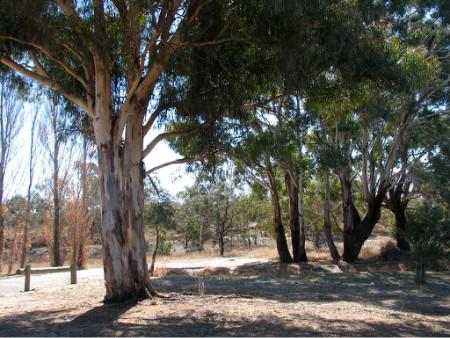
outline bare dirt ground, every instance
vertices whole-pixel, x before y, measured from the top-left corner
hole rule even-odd
[[[274,262],[252,263],[231,270],[226,268],[185,270],[177,269],[166,269],[159,271],[159,277],[153,279],[156,288],[171,296],[166,299],[151,299],[133,304],[102,304],[104,289],[101,281],[90,281],[76,285],[0,296],[0,336],[248,336],[317,336],[322,335],[367,336],[450,336],[450,277],[448,272],[429,272],[429,283],[419,290],[414,284],[411,270],[400,264],[376,264],[364,262],[352,266],[317,260],[308,264],[285,266]]]

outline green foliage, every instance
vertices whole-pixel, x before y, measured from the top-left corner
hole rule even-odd
[[[7,224],[11,227],[17,226],[18,223],[25,221],[26,214],[25,216],[27,202],[25,198],[19,195],[15,195],[6,201],[6,215],[5,220]]]
[[[165,236],[163,235],[162,235],[159,240],[157,252],[157,254],[166,256],[171,254],[172,252],[173,246],[171,241],[167,240]]]
[[[147,193],[144,213],[144,219],[146,227],[154,228],[159,227],[163,231],[176,229],[175,215],[175,211],[169,194],[165,191],[160,190],[160,188],[154,187],[148,187],[146,190]],[[157,191],[154,189],[158,189]]]
[[[449,211],[440,206],[429,201],[423,201],[414,208],[409,209],[407,212],[408,225],[406,231],[406,237],[410,242],[415,255],[419,258],[425,259],[428,264],[437,258],[450,253],[450,224]]]

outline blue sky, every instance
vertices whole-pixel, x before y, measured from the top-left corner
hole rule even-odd
[[[30,146],[31,122],[36,106],[33,104],[25,103],[24,110],[23,126],[15,142],[10,164],[7,170],[5,181],[6,200],[16,194],[26,195],[28,183],[29,150]],[[154,174],[160,181],[162,186],[175,196],[179,192],[183,190],[194,183],[194,175],[185,172],[186,165],[182,164],[167,167],[160,170]],[[145,160],[146,168],[150,168],[155,166],[175,159],[180,158],[165,142],[160,142]],[[51,169],[49,160],[46,154],[44,153],[37,137],[38,147],[38,152],[36,160],[34,185],[41,184],[51,175]],[[161,131],[156,129],[151,131],[144,140],[146,144],[156,135]],[[66,161],[72,163],[77,159],[78,154],[74,153],[70,159],[66,157]]]

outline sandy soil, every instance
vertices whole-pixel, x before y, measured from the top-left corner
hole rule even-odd
[[[134,304],[102,304],[104,289],[101,282],[93,281],[70,286],[19,294],[0,296],[0,336],[212,336],[302,336],[315,335],[376,336],[450,336],[450,277],[448,273],[430,273],[428,284],[419,290],[414,284],[412,271],[379,267],[362,263],[356,266],[326,262],[289,266],[268,262],[257,264],[249,264],[232,271],[225,268],[187,271],[178,269],[159,271],[162,276],[154,279],[155,288],[170,295],[167,299],[150,299]]]

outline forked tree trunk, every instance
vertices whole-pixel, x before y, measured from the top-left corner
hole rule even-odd
[[[325,196],[323,209],[324,217],[324,233],[326,242],[330,252],[331,257],[335,261],[340,261],[340,256],[338,251],[333,240],[332,231],[332,227],[330,215],[331,209],[331,201],[330,184],[329,173],[327,173],[325,179]]]
[[[289,251],[283,224],[282,221],[280,204],[279,200],[277,183],[270,166],[269,165],[267,172],[268,177],[269,181],[271,198],[274,223],[276,239],[277,249],[281,263],[292,263],[292,258]]]
[[[342,204],[343,204],[344,226],[343,236],[344,238],[344,248],[343,259],[347,262],[353,263],[357,260],[362,247],[364,243],[370,236],[374,227],[380,218],[382,204],[385,194],[381,189],[370,201],[366,201],[367,205],[367,210],[366,214],[362,220],[354,204],[352,195],[351,182],[345,175],[340,175]]]
[[[145,251],[143,209],[144,211],[144,187],[143,183],[145,172],[142,160],[142,128],[140,119],[131,117],[127,122],[124,145],[120,140],[121,135],[117,135],[117,125],[111,120],[94,119],[94,129],[98,146],[102,201],[102,218],[101,223],[104,259],[104,267],[106,290],[105,301],[120,301],[147,297],[155,293],[151,286],[149,278]],[[104,114],[111,117],[113,114]]]

